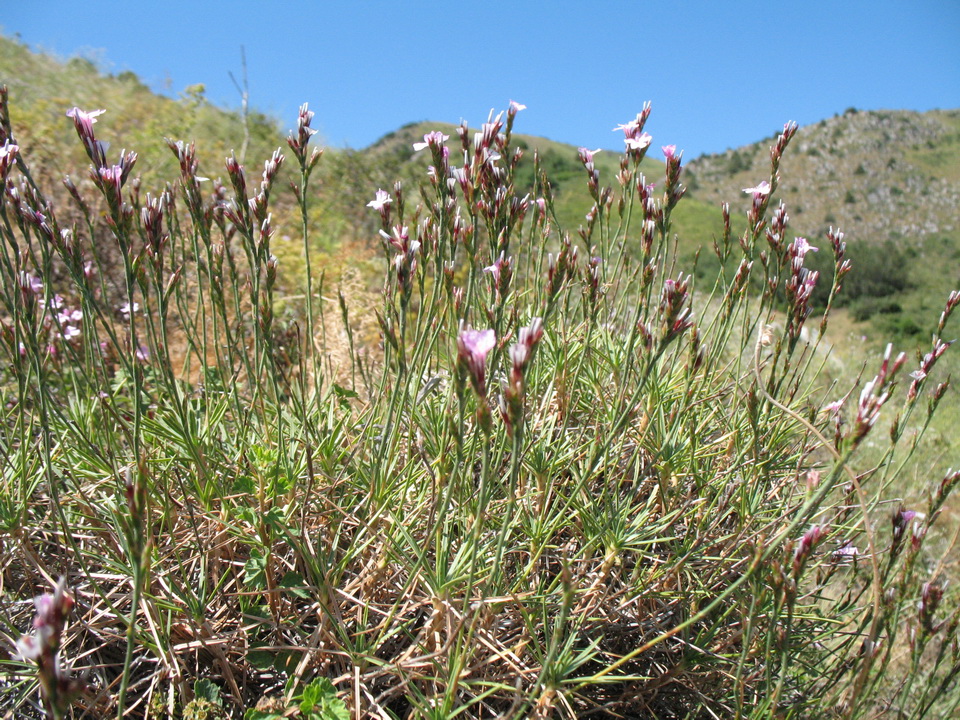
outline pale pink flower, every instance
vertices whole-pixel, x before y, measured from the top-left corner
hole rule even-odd
[[[480,151],[478,163],[481,165],[488,164],[492,166],[501,159],[501,155],[495,151],[491,151],[489,147],[483,146]]]
[[[9,169],[13,166],[14,160],[19,150],[19,146],[11,143],[8,138],[0,149],[0,180],[4,179],[8,173]]]
[[[423,142],[414,143],[413,146],[414,151],[420,151],[432,145],[441,145],[449,139],[449,136],[439,131],[434,131],[423,135]]]
[[[833,552],[833,556],[839,559],[856,557],[860,554],[858,548],[849,541],[847,543]]]
[[[97,122],[96,118],[107,111],[100,109],[88,112],[81,110],[76,106],[66,112],[66,116],[73,119],[77,128],[78,132],[85,136],[92,137],[93,133],[92,125]]]
[[[487,355],[496,345],[495,331],[491,329],[482,330],[464,329],[459,334],[457,340],[459,359],[466,367],[470,375],[473,386],[478,395],[485,398],[486,394],[485,376]]]
[[[509,110],[510,114],[515,114],[520,111],[527,109],[527,106],[516,102],[516,101],[511,100],[509,104]]]
[[[625,137],[624,141],[627,149],[639,151],[648,148],[652,141],[652,136],[647,133],[643,133],[637,137]]]
[[[640,116],[638,113],[637,119],[629,121],[628,123],[618,125],[612,130],[615,132],[621,129],[627,137],[632,137],[640,127]]]
[[[822,410],[823,413],[830,415],[838,415],[844,404],[846,399],[846,395],[845,397],[830,403],[825,406]]]
[[[495,331],[491,329],[481,330],[467,329],[462,331],[458,337],[458,347],[462,353],[478,366],[485,366],[486,356],[496,345]]]
[[[77,323],[83,320],[83,313],[81,309],[74,309],[60,314],[60,319],[61,323]]]
[[[386,206],[392,203],[392,199],[389,193],[379,188],[376,192],[375,199],[368,203],[366,207],[370,207],[378,211],[382,211]]]
[[[502,251],[499,257],[492,265],[483,268],[483,272],[492,274],[495,288],[500,286],[501,269],[506,262],[504,253]]]
[[[9,139],[6,139],[2,147],[0,147],[0,160],[6,160],[8,157],[11,158],[17,154],[19,150],[19,146],[11,143]]]
[[[641,130],[650,114],[650,105],[649,101],[644,104],[643,111],[637,114],[636,118],[627,123],[616,126],[612,131],[622,130],[626,138],[635,138]]]
[[[125,303],[119,309],[122,314],[129,317],[131,311],[131,307],[129,303]],[[132,310],[135,314],[139,309],[139,304],[135,301],[132,306]]]
[[[676,151],[676,145],[667,145],[661,147],[664,157],[668,160],[674,158]]]
[[[771,187],[768,181],[762,181],[754,187],[746,188],[742,189],[744,193],[751,194],[756,198],[768,196],[771,191]]]
[[[603,151],[601,149],[589,150],[584,147],[579,147],[578,150],[581,161],[585,164],[588,163],[593,163],[594,155]]]
[[[792,254],[802,260],[804,258],[808,251],[818,252],[818,248],[810,245],[806,238],[800,237],[796,237],[792,247]]]

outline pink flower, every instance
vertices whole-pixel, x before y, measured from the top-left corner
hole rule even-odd
[[[846,399],[846,395],[845,397],[830,403],[825,406],[821,411],[829,415],[838,415],[843,406]]]
[[[516,102],[516,101],[511,100],[509,104],[509,114],[515,114],[520,111],[527,109],[527,106]]]
[[[419,151],[433,145],[440,146],[449,139],[449,136],[443,134],[439,131],[434,131],[423,136],[423,142],[414,143],[413,146],[414,151]]]
[[[9,139],[6,139],[2,147],[0,147],[0,159],[5,159],[9,157],[11,158],[19,152],[19,146],[11,143]]]
[[[389,193],[381,189],[378,189],[375,196],[375,199],[368,203],[366,207],[370,207],[380,212],[388,205],[392,203],[392,199]]]
[[[833,552],[833,557],[840,559],[857,557],[860,553],[857,547],[848,541],[847,543]]]
[[[496,341],[494,329],[478,330],[468,329],[462,331],[458,337],[458,348],[462,354],[466,355],[476,365],[484,368],[487,354],[495,347]]]
[[[457,340],[459,361],[463,363],[469,372],[474,389],[479,396],[486,397],[485,375],[487,354],[497,345],[494,329],[481,330],[465,329],[460,332]]]
[[[379,232],[380,236],[393,246],[399,253],[405,253],[409,251],[411,246],[409,238],[409,230],[408,226],[394,226],[392,229],[392,234],[387,234],[382,228]],[[419,248],[419,243],[415,243]]]
[[[97,122],[96,118],[107,111],[101,109],[88,112],[81,110],[76,106],[66,112],[66,116],[73,119],[77,128],[79,134],[84,137],[93,137],[93,132],[92,125]]]
[[[640,119],[640,115],[638,114],[637,119],[629,121],[628,123],[618,125],[612,130],[615,131],[622,130],[626,137],[632,137],[641,126]]]
[[[502,251],[499,257],[492,265],[483,268],[483,272],[490,273],[493,277],[495,288],[500,286],[501,269],[506,262],[505,257]]]
[[[802,260],[804,258],[808,251],[818,252],[818,248],[810,245],[806,238],[800,237],[796,237],[791,248],[791,254],[796,257]]]
[[[19,146],[11,143],[8,138],[0,149],[0,180],[2,180],[7,176],[9,169],[13,166],[14,160],[19,150]]]
[[[624,141],[627,149],[639,151],[648,148],[652,141],[652,136],[646,133],[642,133],[639,137],[625,137]]]
[[[593,163],[594,155],[603,151],[601,149],[589,150],[584,147],[579,147],[578,150],[581,161],[585,164],[588,163]]]
[[[668,145],[661,148],[665,158],[668,160],[673,159],[676,153],[676,145]]]
[[[635,119],[623,124],[616,126],[612,131],[623,130],[625,138],[635,138],[641,132],[643,127],[649,116],[651,106],[649,101],[644,104],[642,112],[638,113]]]
[[[752,194],[756,198],[765,197],[769,195],[771,191],[771,185],[766,181],[762,181],[754,187],[742,189],[744,193]]]

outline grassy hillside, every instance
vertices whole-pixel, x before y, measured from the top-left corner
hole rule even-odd
[[[63,115],[73,105],[86,109],[105,108],[108,112],[99,119],[98,128],[111,141],[112,151],[117,152],[123,147],[137,150],[142,160],[139,168],[146,187],[151,187],[155,178],[166,177],[176,169],[176,161],[163,139],[196,140],[202,167],[214,175],[222,173],[223,159],[232,151],[240,153],[244,140],[244,126],[240,113],[212,106],[205,98],[203,86],[198,84],[183,89],[178,100],[156,95],[131,72],[122,72],[115,76],[105,75],[88,59],[74,58],[65,62],[44,54],[36,53],[10,38],[0,37],[0,82],[7,85],[15,111],[12,118],[15,135],[24,146],[38,172],[43,176],[74,170],[84,171],[88,163],[77,141],[72,122]],[[247,157],[261,163],[282,141],[277,121],[254,111],[247,120],[250,135]]]
[[[517,171],[517,186],[525,190],[533,185],[534,152],[539,155],[542,168],[549,178],[553,189],[556,215],[560,226],[573,234],[583,224],[593,202],[587,191],[587,175],[578,157],[578,147],[517,131],[514,135],[515,144],[525,152]],[[438,130],[451,137],[451,145],[457,146],[456,125],[423,121],[409,124],[385,136],[365,150],[362,154],[372,163],[389,170],[395,176],[414,178],[422,177],[422,170],[429,162],[429,152],[414,153],[412,145],[429,132]],[[683,254],[688,255],[723,227],[718,202],[712,206],[694,199],[680,205],[674,218],[674,231],[678,236]],[[616,176],[619,171],[621,154],[603,151],[595,155],[594,163],[599,172],[602,185],[617,187]],[[648,182],[662,187],[664,180],[664,163],[646,157],[640,168]],[[517,129],[522,130],[524,126],[522,112],[517,119]]]

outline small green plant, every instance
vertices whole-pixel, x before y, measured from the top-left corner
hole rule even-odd
[[[183,709],[183,720],[225,720],[228,716],[223,707],[223,701],[218,687],[207,679],[197,680],[194,686],[194,698]]]
[[[320,678],[298,689],[295,678],[291,678],[286,689],[287,702],[278,701],[261,703],[263,707],[271,706],[275,709],[248,709],[244,715],[244,720],[280,720],[291,717],[307,720],[350,720],[350,714],[345,704],[337,695],[336,690],[328,678]]]

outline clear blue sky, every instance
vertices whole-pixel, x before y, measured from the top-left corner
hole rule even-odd
[[[300,102],[309,101],[325,144],[361,148],[408,121],[482,122],[492,106],[502,110],[512,98],[529,106],[518,118],[517,130],[583,146],[622,149],[621,136],[610,129],[634,117],[647,99],[654,104],[649,127],[656,147],[675,143],[690,158],[704,152],[718,152],[769,136],[790,119],[805,125],[848,109],[923,109],[960,107],[960,3],[956,0],[841,0],[780,3],[713,0],[678,2],[465,1],[457,3],[395,2],[222,1],[52,0],[0,0],[0,28],[30,45],[62,56],[85,55],[109,72],[132,70],[154,89],[175,95],[190,84],[203,83],[212,102],[238,108],[240,98],[228,75],[241,76],[240,46],[246,49],[251,103],[291,127]]]

